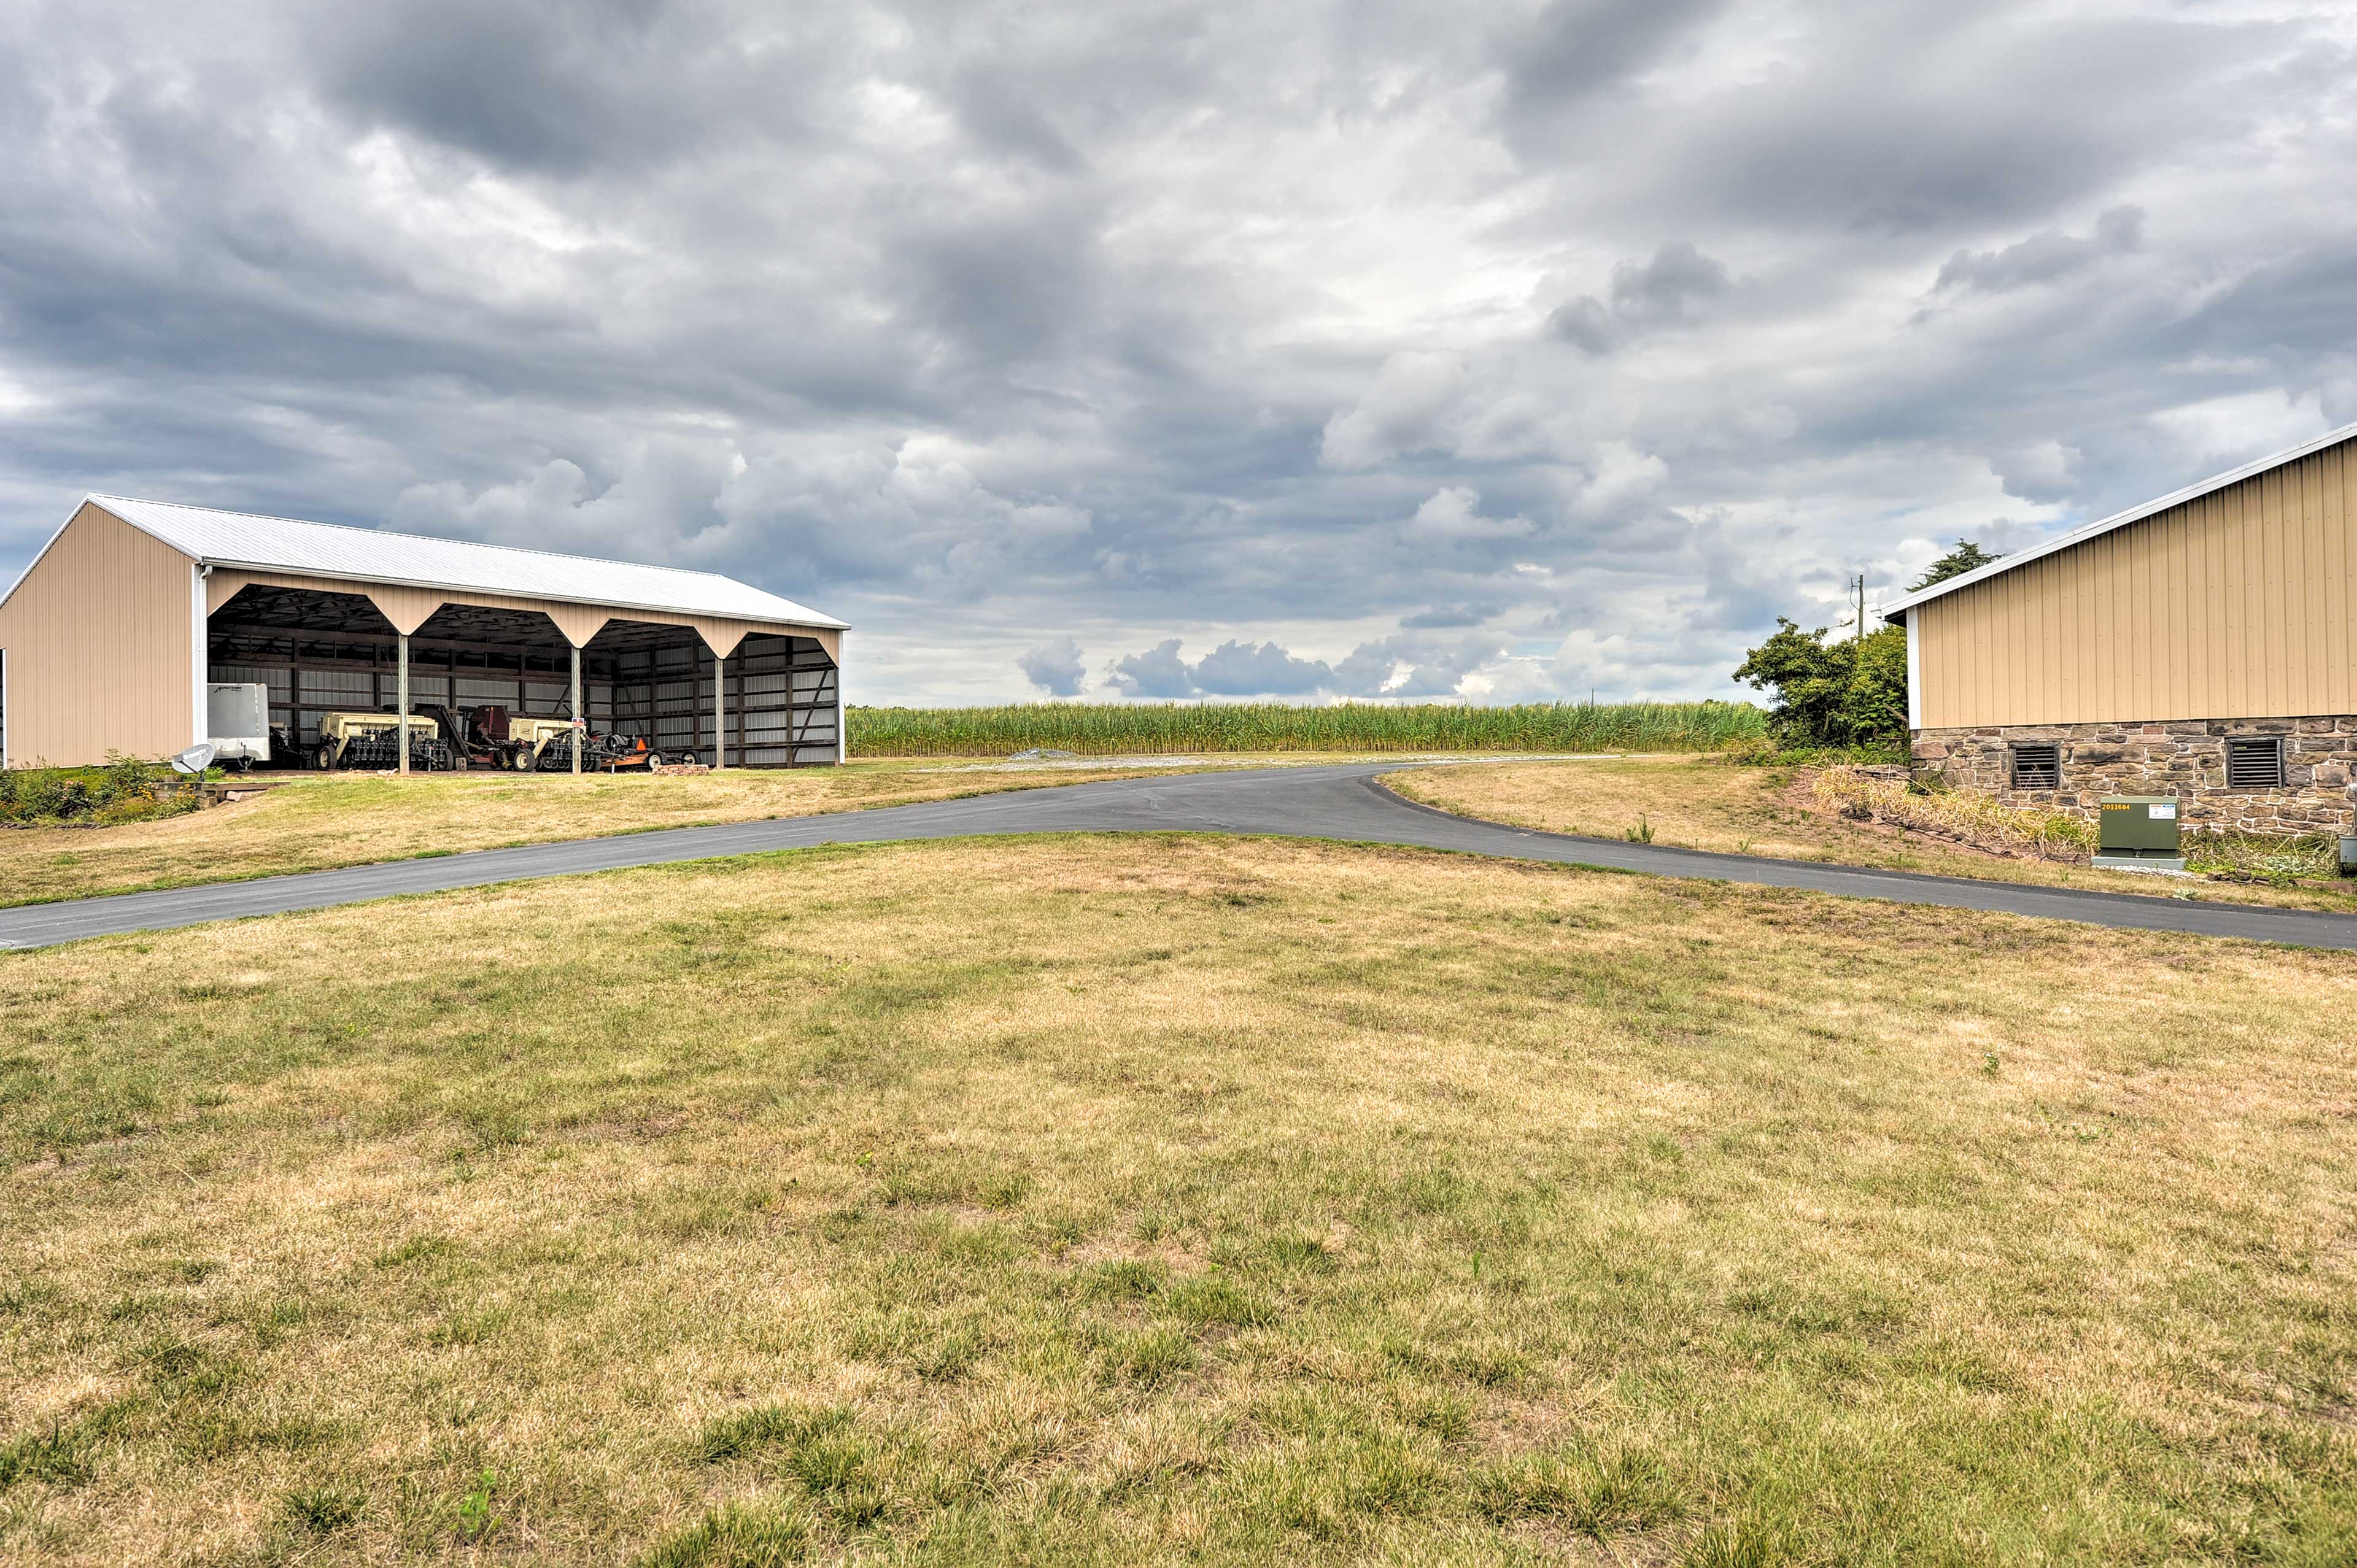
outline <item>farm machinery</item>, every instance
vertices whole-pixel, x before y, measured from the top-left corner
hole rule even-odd
[[[432,718],[453,756],[455,767],[460,771],[472,768],[508,768],[522,743],[518,726],[534,721],[513,720],[505,706],[487,704],[457,709],[434,704],[421,704],[416,711]]]
[[[661,767],[666,759],[643,738],[577,730],[570,718],[516,716],[500,705],[481,705],[462,709],[423,703],[407,719],[411,768],[417,771],[466,770],[473,767],[552,772],[570,772],[576,735],[580,736],[582,770],[605,772]],[[311,760],[321,769],[396,767],[399,760],[398,719],[393,713],[350,713],[324,714]]]
[[[412,770],[423,771],[449,770],[454,765],[454,754],[441,736],[435,720],[422,714],[413,714],[405,719],[388,712],[332,712],[322,714],[318,727],[319,738],[312,753],[313,765],[321,771],[346,768],[390,768],[398,767],[404,733]]]
[[[571,719],[518,718],[509,720],[510,737],[514,746],[509,765],[520,771],[569,772],[573,765],[573,748],[579,736],[582,771],[613,772],[627,769],[649,769],[662,766],[666,759],[643,738],[577,729]]]

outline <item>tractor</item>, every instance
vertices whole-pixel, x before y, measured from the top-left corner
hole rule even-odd
[[[462,771],[473,767],[499,768],[511,766],[522,746],[504,705],[479,705],[460,709],[422,703],[416,711],[432,718],[453,757],[455,768]]]

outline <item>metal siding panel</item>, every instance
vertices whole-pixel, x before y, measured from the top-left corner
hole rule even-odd
[[[2233,499],[2228,507],[2237,519],[2229,534],[2234,544],[2229,554],[2229,607],[2238,646],[2232,698],[2233,713],[2253,714],[2263,704],[2266,679],[2265,629],[2254,624],[2253,609],[2264,600],[2265,552],[2263,517],[2264,499],[2256,486]]]
[[[2117,712],[2115,693],[2117,661],[2113,655],[2116,646],[2109,565],[2113,537],[2108,535],[2093,542],[2084,557],[2084,567],[2090,581],[2093,601],[2092,634],[2087,668],[2089,710],[2081,716],[2082,722]]]
[[[2298,629],[2299,660],[2295,685],[2295,711],[2303,714],[2330,713],[2331,687],[2326,589],[2323,464],[2314,456],[2299,462],[2299,532],[2302,543],[2300,593],[2302,610]]]
[[[1948,655],[1947,633],[1951,618],[1936,604],[1923,607],[1909,614],[1910,622],[1921,616],[1921,674],[1922,682],[1922,724],[1927,728],[1952,727],[1956,721],[1953,716],[1958,710],[1952,694],[1954,662]]]
[[[2043,662],[2039,654],[2039,606],[2034,577],[2023,576],[2015,582],[2009,598],[2006,631],[2008,649],[2012,711],[2026,714],[2035,714],[2042,707]]]
[[[2146,537],[2150,588],[2146,600],[2155,703],[2147,717],[2156,717],[2177,709],[2181,695],[2178,689],[2178,640],[2173,600],[2177,583],[2175,543],[2179,520],[2171,513],[2158,527],[2147,529]]]
[[[1946,610],[1947,638],[1952,649],[1949,685],[1956,716],[1953,722],[1960,725],[1980,723],[1975,682],[1975,651],[1970,595],[1957,595]]]
[[[2324,498],[2319,523],[2324,530],[2324,647],[2327,650],[2327,711],[2341,715],[2350,711],[2350,636],[2356,628],[2350,628],[2350,512],[2348,509],[2348,447],[2338,446],[2316,456]]]
[[[2235,643],[2233,620],[2227,608],[2232,540],[2225,521],[2228,505],[2213,498],[2201,501],[2193,510],[2201,534],[2205,569],[2202,591],[2208,615],[2201,643],[2204,657],[2202,717],[2228,712],[2235,692],[2236,662],[2241,653]]]
[[[1987,589],[1975,591],[1968,598],[1966,626],[1971,639],[1969,655],[1971,705],[1975,723],[1988,723],[1987,714],[1995,710],[1994,683],[1990,669],[1992,651],[1988,609],[1991,596]]]
[[[1983,698],[1985,713],[2005,713],[2009,700],[2007,674],[2008,651],[2005,644],[2005,600],[2001,584],[1993,584],[1976,596],[1982,642]]]
[[[2136,721],[2154,713],[2155,683],[2152,671],[2150,538],[2147,526],[2139,524],[2122,532],[2119,552],[2122,569],[2120,608],[2124,626],[2122,677],[2125,693],[2120,716]]]
[[[2094,710],[2091,671],[2095,657],[2095,588],[2088,557],[2083,552],[2073,552],[2057,560],[2068,584],[2066,590],[2075,616],[2064,714],[2065,721],[2077,721]]]
[[[2169,606],[2172,582],[2172,520],[2165,514],[2139,529],[2144,585],[2139,599],[2139,618],[2144,628],[2147,702],[2138,719],[2150,721],[2174,706],[2173,618]]]
[[[190,564],[186,557],[91,505],[82,507],[0,610],[0,645],[10,649],[10,750],[13,762],[74,765],[103,761],[109,750],[149,757],[164,757],[188,745],[193,686]]]
[[[1990,671],[1994,700],[2004,712],[2018,711],[2018,694],[2015,681],[2017,669],[2016,650],[2011,633],[2016,585],[2004,578],[1990,585],[1991,590],[1984,596],[1992,661]]]
[[[1932,650],[1935,645],[1937,615],[1918,610],[1908,614],[1906,624],[1913,628],[1910,635],[1915,639],[1916,661],[1910,671],[1910,694],[1914,703],[1918,727],[1937,727],[1942,721],[1933,715],[1943,713],[1942,694],[1934,683],[1937,660]]]
[[[2063,714],[2065,700],[2065,672],[2061,652],[2064,643],[2065,608],[2060,591],[2061,575],[2057,564],[2050,560],[2034,564],[2040,618],[2038,655],[2040,665],[2043,722],[2058,722]]]
[[[2139,718],[2150,719],[2173,709],[2174,639],[2171,633],[2172,618],[2169,610],[2171,579],[2170,521],[2162,521],[2158,526],[2147,525],[2139,530],[2146,587],[2139,599],[2139,614],[2145,628],[2147,701]]]
[[[2287,648],[2289,593],[2286,565],[2286,528],[2287,482],[2282,469],[2265,476],[2261,489],[2262,548],[2265,565],[2262,597],[2253,611],[2264,633],[2266,655],[2266,680],[2262,691],[2260,714],[2276,715],[2286,712],[2288,695],[2288,660]]]
[[[1981,668],[1976,595],[1959,595],[1949,615],[1953,624],[1950,635],[1957,668],[1955,681],[1960,725],[1978,725],[1988,721],[1980,689]]]
[[[1954,633],[1962,668],[1959,687],[1963,724],[1975,725],[1987,722],[1988,712],[1983,687],[1985,668],[1980,632],[1979,596],[1959,596]]]
[[[2029,714],[2043,714],[2051,706],[2048,692],[2052,662],[2050,642],[2046,631],[2047,606],[2035,571],[2022,575],[2019,589],[2019,641],[2022,676],[2019,711]]]
[[[1934,610],[1936,644],[1943,650],[1940,670],[1932,676],[1940,708],[1945,716],[1937,722],[1943,727],[1970,724],[1970,708],[1964,683],[1967,678],[1965,651],[1959,641],[1964,623],[1962,607],[1965,596],[1959,594]]]
[[[2240,582],[2240,614],[2247,646],[2245,685],[2238,713],[2256,714],[2267,711],[2272,676],[2266,608],[2269,599],[2269,574],[2273,552],[2269,549],[2269,500],[2266,476],[2262,476],[2241,500],[2246,556]]]
[[[2145,712],[2149,669],[2145,655],[2143,543],[2140,529],[2131,529],[2117,536],[2115,545],[2115,613],[2120,627],[2119,650],[2115,660],[2120,694],[2114,716],[2131,720]]]
[[[2170,529],[2170,582],[2169,599],[2170,620],[2171,679],[2170,700],[2165,718],[2196,711],[2194,668],[2190,641],[2193,633],[2196,579],[2191,553],[2193,531],[2186,508],[2175,510]]]
[[[2239,491],[2212,499],[2212,528],[2220,542],[2220,570],[2217,596],[2222,613],[2220,623],[2222,644],[2222,690],[2218,706],[2226,713],[2247,714],[2252,711],[2250,702],[2252,647],[2247,622],[2246,597],[2251,543],[2244,519],[2244,495]]]
[[[2144,546],[2139,529],[2132,529],[2117,536],[2115,542],[2115,613],[2120,629],[2117,649],[2114,660],[2119,690],[2115,716],[2132,719],[2146,710],[2150,669],[2146,659],[2146,636]]]

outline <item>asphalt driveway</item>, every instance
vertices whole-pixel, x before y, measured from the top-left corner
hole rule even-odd
[[[0,909],[0,947],[34,948],[92,937],[335,906],[402,895],[821,845],[1067,832],[1185,832],[1277,835],[1394,844],[2083,922],[2339,950],[2357,950],[2357,918],[2317,912],[1955,878],[1553,834],[1463,819],[1403,800],[1375,781],[1401,763],[1209,772],[1093,782],[826,815],[662,831],[376,864],[300,875]]]

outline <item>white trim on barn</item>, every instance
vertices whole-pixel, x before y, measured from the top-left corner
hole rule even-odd
[[[1921,712],[1921,683],[1920,649],[1919,622],[1911,618],[1902,622],[1906,636],[1908,704],[1908,724],[1910,730],[1919,730],[1922,727]]]
[[[192,595],[191,625],[192,727],[190,746],[200,745],[209,738],[210,721],[207,697],[209,649],[208,640],[207,576],[211,569],[207,565],[192,563],[190,572]]]

